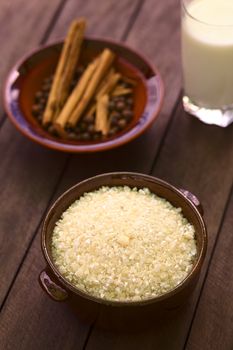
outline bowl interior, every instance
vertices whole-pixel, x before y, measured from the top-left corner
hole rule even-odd
[[[40,88],[43,82],[43,79],[54,73],[62,46],[58,45],[45,56],[38,64],[28,71],[28,74],[24,76],[19,97],[19,102],[21,110],[29,124],[33,125],[37,130],[38,133],[50,139],[56,140],[61,143],[74,144],[85,144],[88,142],[63,140],[56,138],[44,130],[33,116],[31,112],[34,101],[35,94]],[[126,76],[135,80],[137,84],[133,89],[134,103],[134,116],[132,121],[122,133],[127,132],[132,126],[136,124],[144,110],[146,104],[147,94],[145,80],[141,72],[121,58],[117,58],[115,65],[116,70]],[[87,42],[84,42],[83,52],[80,58],[80,63],[85,64],[90,62],[102,51],[98,45],[94,46]],[[90,141],[87,143],[98,143],[104,141]]]
[[[122,186],[126,185],[133,188],[133,187],[142,188],[146,187],[150,189],[150,191],[166,199],[176,207],[181,207],[183,214],[194,226],[196,235],[197,249],[197,256],[192,270],[183,282],[176,288],[160,297],[149,299],[145,302],[156,299],[160,299],[169,295],[174,291],[179,288],[179,286],[184,285],[186,281],[192,273],[197,273],[201,266],[201,264],[205,254],[206,244],[206,235],[204,223],[198,211],[193,204],[182,195],[177,189],[163,181],[149,176],[139,174],[121,173],[111,174],[111,173],[94,177],[79,184],[73,187],[60,197],[51,209],[44,223],[42,245],[47,260],[57,275],[57,271],[53,263],[51,251],[51,238],[55,224],[65,210],[85,192],[89,192],[97,189],[103,186]],[[74,291],[78,289],[73,288]]]
[[[49,147],[72,151],[78,150],[85,151],[86,149],[95,150],[97,146],[104,149],[113,146],[115,142],[124,143],[130,133],[130,138],[142,128],[147,125],[158,111],[162,96],[161,94],[158,76],[144,60],[131,50],[118,44],[108,41],[86,38],[83,44],[83,48],[80,60],[81,64],[86,64],[99,54],[104,48],[109,47],[118,55],[115,64],[116,69],[126,76],[134,79],[137,83],[133,90],[134,102],[134,116],[132,121],[126,129],[111,138],[101,141],[94,141],[90,142],[62,140],[51,135],[42,128],[33,116],[31,112],[35,94],[40,89],[43,79],[51,75],[55,70],[56,66],[62,46],[62,42],[40,49],[28,57],[11,73],[6,85],[6,108],[10,117],[19,130],[34,140]]]

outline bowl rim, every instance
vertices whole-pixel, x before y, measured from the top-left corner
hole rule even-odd
[[[50,140],[45,137],[32,134],[30,130],[21,126],[9,108],[8,96],[11,85],[12,75],[32,56],[45,49],[52,48],[53,46],[60,45],[64,42],[64,39],[56,40],[44,45],[40,45],[36,48],[33,49],[19,59],[10,70],[3,85],[2,96],[3,106],[6,113],[12,123],[18,131],[29,139],[47,148],[64,152],[75,153],[91,153],[109,150],[123,145],[134,140],[145,132],[154,122],[159,116],[163,104],[165,91],[164,84],[160,73],[156,65],[152,64],[145,56],[127,44],[118,41],[103,37],[86,35],[83,40],[97,41],[108,44],[112,44],[124,48],[137,56],[150,68],[157,80],[159,94],[158,95],[157,108],[151,115],[150,119],[147,118],[146,122],[133,133],[133,128],[129,129],[126,133],[102,143],[76,145],[74,144],[66,144],[52,140]],[[23,113],[20,114],[24,117]]]
[[[45,260],[55,276],[68,293],[71,292],[86,299],[96,302],[99,304],[109,305],[118,307],[127,306],[129,307],[139,305],[147,305],[160,302],[168,299],[177,294],[187,286],[193,277],[197,275],[202,266],[206,254],[208,239],[206,225],[202,215],[193,202],[183,194],[183,192],[174,186],[167,182],[158,178],[145,174],[133,172],[111,172],[97,175],[86,179],[74,185],[60,195],[48,210],[43,222],[41,233],[41,247]],[[151,297],[146,299],[133,301],[129,300],[121,301],[112,300],[96,297],[78,288],[73,285],[66,279],[62,275],[56,267],[47,249],[46,238],[48,234],[47,226],[54,211],[69,193],[75,191],[77,187],[81,188],[84,184],[92,182],[98,179],[110,178],[108,177],[123,178],[128,177],[133,178],[136,180],[144,180],[155,183],[174,192],[181,201],[185,201],[191,208],[195,214],[200,224],[201,240],[201,247],[197,258],[192,268],[185,278],[173,289],[161,295],[155,297]],[[105,186],[109,186],[107,182]]]

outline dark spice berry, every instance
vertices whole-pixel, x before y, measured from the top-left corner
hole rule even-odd
[[[120,129],[124,129],[127,124],[127,121],[124,119],[119,119],[118,121],[118,125]]]
[[[127,109],[123,111],[122,114],[125,118],[127,121],[131,120],[133,116],[133,114],[132,110],[128,109]]]
[[[48,92],[51,88],[51,84],[45,83],[47,84],[43,84],[42,87],[42,91],[44,92]]]
[[[80,121],[79,127],[81,132],[85,131],[87,126],[87,124],[86,123],[82,121],[81,123]]]
[[[114,110],[116,106],[114,100],[110,100],[108,105],[108,109],[111,111],[113,111]]]
[[[78,125],[74,128],[74,132],[77,134],[80,134],[81,132],[79,125]]]
[[[44,115],[40,114],[37,116],[37,120],[41,123],[42,123],[43,117],[43,116]]]
[[[58,135],[57,134],[56,130],[55,130],[53,125],[49,125],[51,126],[48,126],[48,132],[54,135]]]
[[[87,131],[91,134],[95,132],[95,129],[94,124],[89,124],[87,127]]]
[[[44,84],[50,84],[51,85],[52,84],[53,76],[51,76],[44,79]]]
[[[122,101],[122,100],[120,96],[113,96],[112,99],[114,102],[115,103],[120,102],[118,101]]]
[[[116,134],[119,130],[119,128],[115,126],[113,127],[111,127],[109,132],[109,136],[112,136]]]
[[[118,121],[120,117],[120,114],[118,118],[118,114],[115,114],[111,116],[110,121],[110,125],[113,126],[117,126],[118,125]]]
[[[68,139],[71,140],[76,140],[77,138],[77,134],[74,132],[69,132],[67,135]]]
[[[133,98],[132,97],[128,97],[126,100],[128,106],[132,107],[133,105]]]
[[[67,134],[67,139],[73,141],[81,141],[86,142],[94,141],[98,142],[109,137],[113,137],[126,128],[127,126],[133,118],[133,113],[134,101],[131,93],[130,95],[112,96],[110,98],[108,107],[109,113],[109,130],[108,135],[103,136],[101,132],[96,132],[95,127],[95,112],[92,114],[86,114],[80,119],[75,127],[65,126],[65,130]],[[43,81],[40,90],[36,92],[34,100],[35,102],[32,107],[32,114],[44,129],[48,131],[52,135],[59,138],[61,137],[54,128],[51,123],[46,126],[42,125],[43,115],[45,109],[52,84],[53,76],[48,76]],[[70,87],[70,93],[76,85],[86,67],[80,66],[76,71]],[[123,81],[119,84],[123,88],[133,87],[128,83]]]
[[[33,105],[32,109],[32,113],[34,116],[38,116],[40,114],[41,110],[41,109],[40,105],[36,104],[34,105]]]
[[[87,132],[85,132],[81,134],[81,138],[84,142],[85,141],[90,139],[90,134]]]
[[[124,110],[125,106],[125,103],[122,101],[118,101],[116,104],[116,110],[120,112]]]
[[[93,135],[92,139],[93,137],[93,140],[99,140],[101,137],[101,133],[97,133],[97,132]]]
[[[81,134],[80,133],[76,133],[76,138],[78,141],[81,140]]]
[[[39,104],[40,106],[44,107],[47,102],[47,100],[44,96],[40,99]]]
[[[68,134],[69,133],[73,132],[73,127],[69,126],[71,125],[67,125],[65,126],[65,130]]]
[[[35,97],[35,101],[39,101],[40,99],[43,95],[44,94],[40,91],[38,91],[37,93],[36,91]]]

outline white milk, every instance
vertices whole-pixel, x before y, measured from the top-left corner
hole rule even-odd
[[[187,6],[187,12],[184,11],[182,23],[182,52],[185,94],[197,105],[212,108],[216,108],[233,104],[233,0],[193,0]]]

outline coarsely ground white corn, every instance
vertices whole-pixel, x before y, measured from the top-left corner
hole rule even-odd
[[[117,186],[115,187],[102,187],[96,191],[86,193],[66,210],[55,226],[52,238],[52,253],[55,264],[63,276],[75,286],[94,296],[110,300],[124,301],[129,300],[140,300],[161,295],[177,286],[187,275],[191,269],[197,253],[194,228],[183,216],[180,208],[173,207],[168,201],[153,194],[147,189],[141,189]]]

